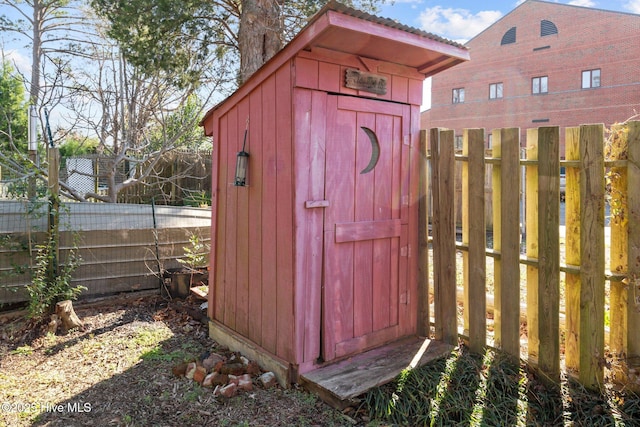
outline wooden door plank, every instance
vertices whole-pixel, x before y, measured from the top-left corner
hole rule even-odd
[[[373,242],[369,239],[359,239],[354,244],[354,286],[353,297],[354,337],[371,333],[373,326],[373,293],[376,279],[373,275]],[[375,189],[375,168],[368,173],[355,173],[355,189],[352,202],[355,203],[355,214],[354,218],[356,222],[372,222],[374,209]],[[356,172],[364,170],[369,163],[372,156],[372,143],[369,137],[362,128],[364,127],[375,130],[376,118],[374,114],[357,112],[355,148]],[[377,139],[384,138],[384,135],[379,135]]]
[[[322,277],[323,265],[322,261],[323,243],[324,210],[317,210],[311,213],[309,221],[310,233],[310,240],[307,253],[308,259],[305,270],[307,275],[303,283],[298,284],[299,288],[306,285],[308,294],[307,299],[306,315],[307,319],[304,337],[304,361],[316,360],[320,356],[321,324],[321,307]],[[323,92],[312,92],[312,101],[311,133],[310,150],[310,158],[311,173],[309,186],[310,196],[314,198],[324,198],[325,192],[326,114],[327,95]]]
[[[380,239],[395,237],[400,236],[402,222],[398,219],[391,220],[367,221],[344,223],[339,223],[335,224],[335,239],[336,243],[340,243],[358,241]]]
[[[335,243],[335,224],[344,221],[353,222],[355,213],[353,199],[355,188],[355,179],[352,173],[346,172],[355,170],[355,130],[353,124],[356,119],[355,113],[337,108],[338,97],[330,96],[328,100],[327,115],[327,145],[326,198],[330,201],[330,205],[325,211],[325,282],[323,298],[324,304],[323,308],[324,320],[323,356],[325,360],[335,359],[335,344],[353,336],[353,317],[352,313],[353,299],[353,243]]]
[[[296,250],[296,273],[295,308],[296,360],[313,363],[320,355],[321,305],[323,233],[323,225],[324,211],[316,208],[328,207],[328,201],[319,202],[325,197],[324,190],[326,107],[326,96],[325,92],[295,89],[295,117],[294,122],[296,139],[295,144],[295,194],[296,248],[306,248],[301,251]]]
[[[390,240],[390,262],[389,264],[391,280],[390,281],[391,285],[390,289],[389,304],[390,309],[389,318],[390,325],[394,325],[400,323],[400,312],[399,308],[400,294],[400,289],[399,284],[402,279],[400,257],[400,251],[403,244],[400,238],[394,238]],[[401,209],[402,201],[399,195],[399,189],[401,185],[402,163],[402,143],[393,143],[391,149],[392,153],[391,174],[391,205],[390,219],[401,219]],[[394,116],[391,130],[394,141],[401,141],[401,137],[402,125],[400,117]]]
[[[374,170],[374,200],[373,221],[394,221],[392,217],[393,191],[392,183],[393,163],[393,148],[394,144],[393,133],[394,118],[386,115],[378,115],[376,118],[375,131],[377,135],[383,136],[383,141],[380,141],[380,158],[378,164]],[[395,323],[391,323],[391,296],[395,288],[392,281],[392,270],[398,268],[397,260],[391,253],[392,244],[390,239],[373,241],[373,275],[375,279],[373,293],[373,330],[383,329]],[[398,227],[398,236],[401,231]]]

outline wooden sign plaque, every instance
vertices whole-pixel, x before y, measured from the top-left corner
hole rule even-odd
[[[349,88],[355,89],[382,95],[386,94],[387,90],[387,79],[386,77],[364,72],[354,69],[346,69],[346,79],[345,86]]]

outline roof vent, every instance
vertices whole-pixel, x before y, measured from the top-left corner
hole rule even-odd
[[[558,34],[558,30],[555,24],[552,22],[548,20],[542,20],[540,26],[540,33],[541,37],[547,36],[549,35]]]
[[[504,34],[501,41],[501,45],[511,44],[516,42],[516,27],[512,27]]]

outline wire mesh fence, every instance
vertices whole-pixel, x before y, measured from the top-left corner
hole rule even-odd
[[[106,295],[128,291],[159,288],[162,282],[162,271],[182,266],[177,260],[185,256],[185,249],[191,244],[190,237],[196,235],[201,243],[210,244],[211,209],[194,207],[96,203],[82,203],[72,202],[63,204],[59,216],[60,231],[59,246],[59,264],[64,265],[72,250],[82,259],[72,275],[72,284],[87,287],[81,297]],[[26,287],[32,280],[38,247],[46,241],[49,215],[47,201],[32,202],[25,200],[0,200],[0,305],[12,304],[27,300]]]

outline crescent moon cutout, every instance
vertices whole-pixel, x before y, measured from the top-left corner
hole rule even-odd
[[[362,126],[361,129],[366,133],[369,138],[371,142],[372,147],[372,151],[371,158],[367,167],[360,172],[360,174],[365,174],[372,171],[375,167],[379,159],[380,153],[380,146],[376,134],[370,129],[366,127]]]

